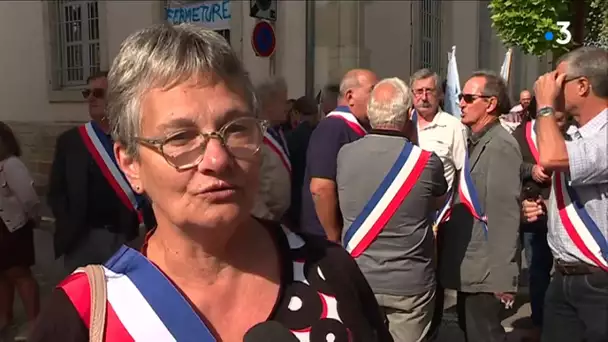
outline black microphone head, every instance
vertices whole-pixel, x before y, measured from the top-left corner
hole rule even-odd
[[[243,342],[299,342],[299,340],[286,328],[278,322],[274,321],[267,321],[259,323],[248,330],[243,339]]]

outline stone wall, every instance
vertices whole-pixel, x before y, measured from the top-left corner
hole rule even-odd
[[[53,158],[56,139],[61,133],[81,123],[75,122],[32,122],[4,121],[11,127],[20,143],[23,152],[22,159],[24,161],[33,177],[38,193],[43,196],[46,192],[49,175]]]

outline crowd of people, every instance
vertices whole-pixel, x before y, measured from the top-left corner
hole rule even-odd
[[[109,71],[91,76],[84,94],[92,121],[63,133],[57,140],[47,199],[56,221],[55,251],[71,274],[58,285],[38,315],[37,303],[30,303],[31,341],[386,341],[415,342],[436,340],[441,323],[445,289],[456,291],[458,320],[467,342],[499,342],[508,338],[500,316],[517,301],[523,247],[528,270],[534,330],[525,338],[534,342],[602,342],[608,340],[608,52],[599,48],[582,47],[563,56],[555,70],[538,78],[533,91],[522,92],[519,107],[512,110],[505,81],[492,71],[476,71],[466,81],[459,97],[462,119],[442,111],[443,89],[439,76],[430,69],[417,70],[407,82],[396,77],[381,79],[371,70],[357,69],[347,71],[339,84],[326,85],[316,98],[288,99],[287,83],[279,77],[254,85],[228,43],[215,32],[188,25],[158,25],[135,32],[124,41]],[[0,232],[3,254],[6,236],[22,231],[10,244],[27,245],[37,218],[38,199],[27,197],[33,188],[18,192],[19,184],[33,186],[29,177],[12,180],[9,175],[25,168],[0,128],[2,199],[17,198],[20,221],[14,225],[0,209],[6,232]],[[16,286],[24,299],[38,296],[28,268],[33,262],[28,248],[15,263],[3,268],[3,282]],[[142,225],[149,229],[142,243],[134,242]],[[577,125],[568,125],[567,116],[572,116]]]

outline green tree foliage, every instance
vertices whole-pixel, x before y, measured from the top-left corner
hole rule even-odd
[[[589,4],[588,13],[586,19],[587,34],[585,40],[585,45],[591,45],[600,46],[608,49],[608,0],[592,0]]]
[[[559,28],[556,21],[567,21],[570,19],[569,6],[568,2],[563,0],[492,0],[489,6],[491,13],[492,25],[503,44],[509,47],[518,47],[524,52],[528,54],[539,56],[550,50],[561,52],[569,48],[567,46],[563,46],[556,43],[558,36]],[[545,32],[554,32],[555,38],[551,41],[545,40]]]

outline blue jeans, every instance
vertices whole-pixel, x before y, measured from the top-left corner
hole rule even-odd
[[[538,327],[542,326],[543,320],[543,311],[545,295],[551,279],[551,272],[553,261],[551,251],[548,245],[546,223],[538,224],[522,229],[522,239],[527,266],[529,274],[529,284],[531,313],[531,319],[534,325]]]
[[[542,337],[542,342],[608,342],[608,272],[600,272],[584,275],[566,275],[556,272],[546,293],[544,327]]]

